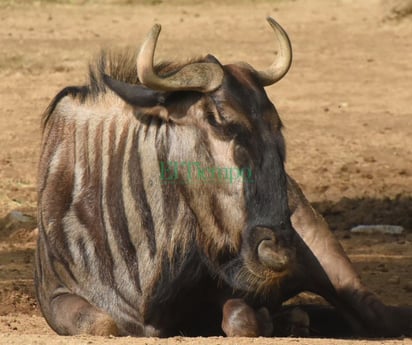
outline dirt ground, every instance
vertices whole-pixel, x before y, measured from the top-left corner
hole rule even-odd
[[[397,305],[412,303],[412,16],[398,21],[385,19],[388,8],[381,0],[242,1],[228,0],[214,2],[181,0],[175,1],[158,0],[144,1],[123,0],[101,1],[14,1],[0,0],[0,291],[0,344],[213,344],[309,344],[412,344],[412,339],[389,340],[279,339],[172,338],[168,339],[114,339],[90,337],[65,338],[54,335],[41,316],[35,300],[32,281],[34,248],[36,235],[36,170],[40,138],[40,115],[53,96],[64,86],[81,84],[85,79],[87,63],[103,47],[132,45],[137,46],[155,21],[163,25],[158,51],[158,58],[184,58],[213,52],[222,62],[246,61],[256,67],[264,67],[272,62],[276,49],[272,33],[265,20],[269,14],[279,21],[289,33],[294,48],[294,64],[285,79],[266,90],[284,121],[288,153],[287,169],[301,184],[307,196],[324,215],[343,244],[366,284],[387,303]],[[406,228],[403,235],[353,235],[348,230],[357,224],[396,224]]]

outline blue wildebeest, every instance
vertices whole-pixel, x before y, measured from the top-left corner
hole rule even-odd
[[[219,334],[222,330],[228,335],[272,335],[270,315],[288,298],[304,290],[315,291],[336,306],[357,334],[391,336],[411,334],[412,310],[386,306],[364,288],[344,252],[324,221],[311,207],[296,184],[284,170],[285,149],[278,115],[263,88],[275,83],[287,73],[291,63],[291,46],[286,33],[274,20],[268,18],[279,43],[279,53],[274,63],[266,70],[258,71],[245,63],[223,65],[211,55],[182,64],[166,63],[154,65],[153,59],[161,26],[155,25],[142,46],[136,60],[129,54],[105,54],[90,68],[90,83],[85,86],[64,88],[53,100],[44,115],[42,150],[39,167],[38,205],[39,237],[36,255],[35,286],[40,307],[48,323],[58,334],[79,334],[155,336]],[[232,183],[223,183],[203,174],[193,184],[184,179],[200,166],[230,168],[251,172],[251,180],[240,174]],[[172,180],[170,162],[175,162]]]

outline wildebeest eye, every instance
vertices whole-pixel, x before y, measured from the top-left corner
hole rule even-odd
[[[224,132],[226,136],[235,139],[238,144],[243,145],[248,145],[248,139],[250,134],[248,130],[243,126],[241,124],[235,123],[231,123],[226,126],[225,127]]]
[[[225,134],[230,137],[238,137],[242,135],[244,131],[244,130],[240,124],[236,123],[230,123],[225,126]]]
[[[213,112],[207,112],[206,119],[210,126],[214,128],[215,133],[219,134],[221,137],[229,140],[234,139],[236,140],[237,144],[245,145],[248,141],[249,131],[243,126],[239,123],[229,121],[226,119],[222,118],[220,123],[217,119],[216,116]]]
[[[219,123],[216,120],[215,115],[211,112],[207,114],[207,120],[208,122],[211,126],[216,128],[219,127]]]

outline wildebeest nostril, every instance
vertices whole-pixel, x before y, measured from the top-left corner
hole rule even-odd
[[[278,231],[271,227],[263,226],[255,226],[250,231],[248,246],[249,250],[253,250],[255,259],[264,266],[277,271],[283,271],[288,261],[283,245],[284,240],[279,236]]]
[[[279,248],[276,244],[276,238],[268,240],[262,240],[259,244],[257,249],[258,259],[263,265],[268,267],[274,270],[279,271],[284,270],[289,261],[283,250],[279,250]]]

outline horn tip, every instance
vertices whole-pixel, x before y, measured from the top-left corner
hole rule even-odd
[[[161,25],[157,23],[155,24],[154,24],[152,28],[152,32],[156,33],[156,34],[160,33],[161,29]]]
[[[273,27],[274,26],[279,27],[280,25],[273,17],[269,16],[267,16],[266,19],[269,24]]]

